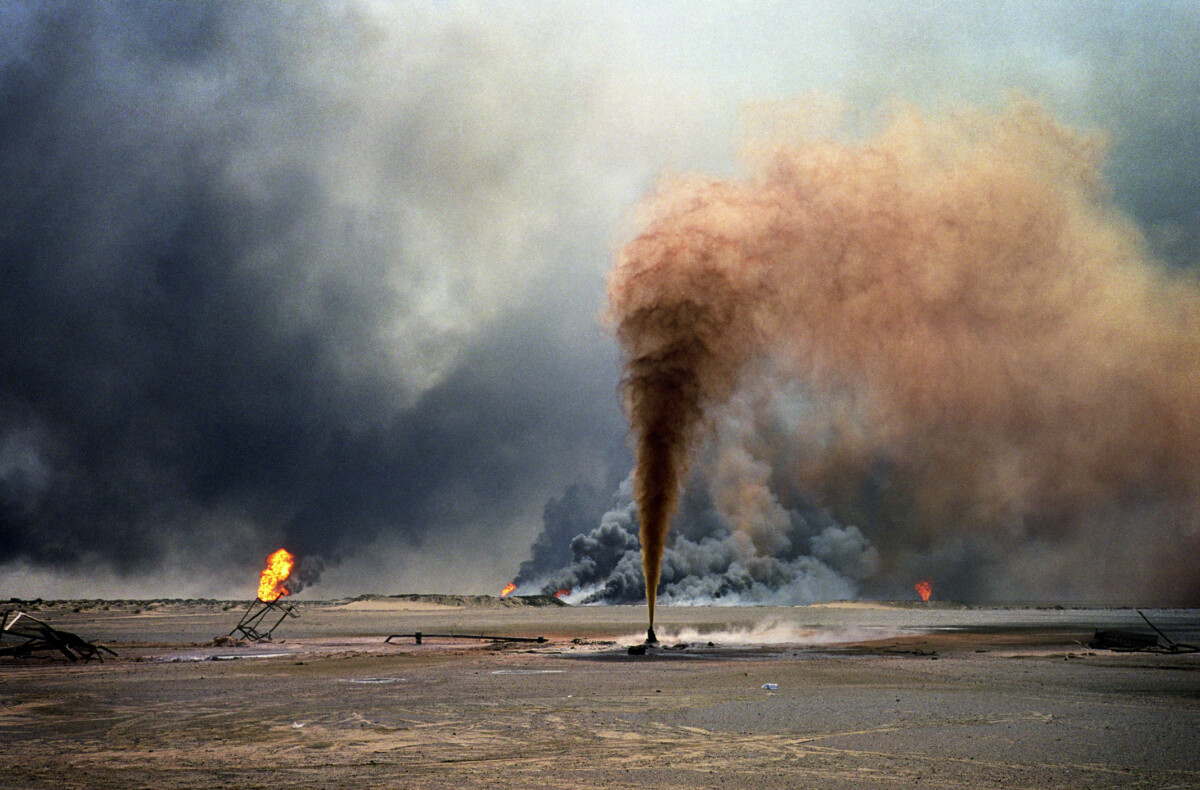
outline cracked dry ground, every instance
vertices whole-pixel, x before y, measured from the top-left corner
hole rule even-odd
[[[30,662],[0,666],[0,788],[411,787],[415,788],[750,787],[959,788],[1200,787],[1195,748],[1200,712],[1200,662],[1176,657],[1126,657],[1013,650],[980,651],[940,643],[935,661],[929,651],[633,658],[611,651],[465,649],[343,653],[232,661],[163,662],[122,660],[83,666]]]

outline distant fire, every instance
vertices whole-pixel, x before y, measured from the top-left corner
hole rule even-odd
[[[570,594],[571,590],[569,589],[559,589],[555,594],[555,598],[562,598],[562,597]]]
[[[511,582],[504,587],[500,594],[500,597],[503,598],[513,593],[516,588],[515,582]]]
[[[267,558],[267,566],[261,573],[258,591],[258,599],[264,602],[276,601],[281,596],[289,594],[288,590],[284,588],[283,583],[288,579],[295,565],[295,557],[285,549],[281,548]]]
[[[914,588],[919,595],[922,601],[926,602],[929,600],[932,593],[932,583],[928,580],[924,580],[917,582],[914,586]]]

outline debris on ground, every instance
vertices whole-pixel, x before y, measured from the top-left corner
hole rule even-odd
[[[89,642],[70,632],[54,628],[45,622],[20,610],[6,610],[0,620],[0,656],[29,657],[36,651],[57,651],[73,662],[80,660],[89,661],[94,658],[103,662],[102,652],[116,657],[116,653],[107,647]],[[19,643],[8,646],[3,645],[3,641],[14,641]]]
[[[1118,629],[1097,629],[1088,647],[1095,649],[1105,649],[1117,652],[1187,653],[1200,652],[1200,647],[1188,644],[1175,642],[1157,627],[1139,610],[1135,610],[1156,633],[1151,634],[1143,632]]]
[[[232,636],[222,635],[214,637],[210,642],[204,645],[208,647],[241,647],[248,644],[248,640],[239,639]]]

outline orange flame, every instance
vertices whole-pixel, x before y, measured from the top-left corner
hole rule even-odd
[[[504,587],[500,594],[500,597],[503,598],[507,596],[513,592],[516,588],[515,582],[511,582]]]
[[[291,573],[295,563],[294,556],[285,549],[281,548],[267,558],[267,566],[261,573],[258,591],[258,599],[264,602],[270,602],[290,593],[282,586]]]
[[[923,580],[918,582],[913,586],[923,602],[927,602],[931,596],[932,590],[932,583],[928,580]]]
[[[569,589],[559,589],[555,594],[555,598],[561,598],[566,595],[570,594],[571,590]]]

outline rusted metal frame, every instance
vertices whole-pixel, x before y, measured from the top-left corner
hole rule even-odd
[[[291,604],[277,599],[269,602],[257,598],[251,602],[242,618],[229,634],[231,636],[240,631],[246,638],[252,641],[271,640],[273,631],[288,617],[299,617],[299,614]],[[279,619],[269,628],[264,631],[260,630],[261,624],[268,614],[274,611],[279,612]]]

